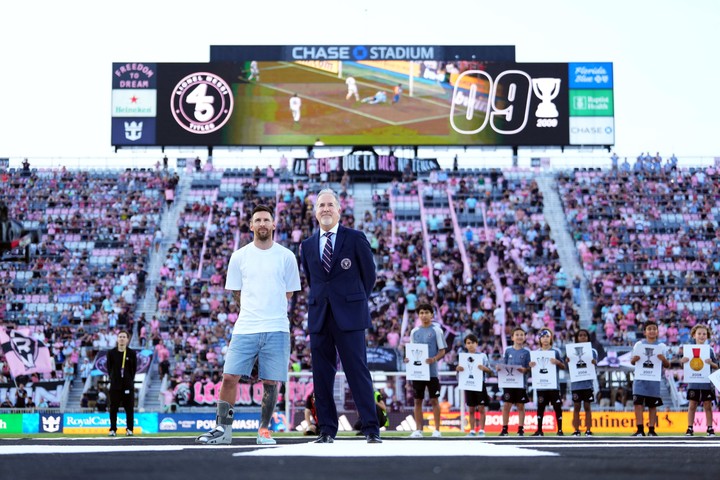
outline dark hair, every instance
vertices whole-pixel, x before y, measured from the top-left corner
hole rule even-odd
[[[261,204],[254,207],[252,212],[252,216],[259,212],[265,212],[269,213],[272,218],[274,218],[274,214],[272,208],[266,205],[262,204]]]
[[[120,329],[117,334],[118,336],[123,333],[124,333],[127,335],[128,339],[131,339],[132,337],[132,335],[128,330],[124,329]]]
[[[479,343],[479,339],[478,338],[475,334],[471,333],[467,335],[466,335],[463,341],[464,344],[467,340],[469,340],[475,343]]]
[[[513,329],[511,332],[511,336],[514,335],[515,332],[519,330],[520,331],[521,331],[525,334],[526,334],[525,330],[519,326],[518,326],[514,328]]]
[[[434,313],[434,308],[430,303],[425,302],[421,303],[420,303],[416,306],[416,310],[418,313],[422,310],[430,311],[430,312]]]
[[[583,332],[587,335],[589,342],[591,338],[590,333],[588,330],[584,329],[578,329],[575,334],[574,339],[576,343],[578,342],[578,338],[580,333]]]
[[[645,322],[643,326],[643,331],[645,331],[649,326],[653,326],[657,327],[658,325],[655,321],[649,320]]]

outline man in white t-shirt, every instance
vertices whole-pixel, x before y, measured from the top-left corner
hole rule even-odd
[[[289,105],[292,115],[294,122],[299,122],[301,117],[301,111],[302,101],[298,95],[294,94],[289,101]]]
[[[264,205],[258,205],[253,210],[250,228],[254,235],[253,242],[234,252],[229,261],[225,289],[233,291],[233,299],[240,308],[239,316],[234,325],[232,337],[225,360],[222,384],[217,405],[217,426],[209,432],[198,437],[195,443],[204,444],[230,444],[232,440],[233,407],[237,398],[237,386],[241,377],[250,377],[256,360],[258,364],[258,374],[263,383],[264,390],[261,407],[261,420],[256,442],[261,445],[275,445],[268,428],[278,397],[278,382],[286,382],[289,362],[290,344],[288,302],[294,292],[301,289],[297,259],[295,255],[288,249],[272,241],[275,227],[272,210]]]
[[[353,95],[356,101],[360,101],[357,84],[353,76],[348,76],[345,82],[347,86],[347,91],[346,100],[349,100]]]

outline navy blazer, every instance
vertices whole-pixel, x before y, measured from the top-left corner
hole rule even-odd
[[[371,327],[371,322],[368,301],[376,280],[376,269],[373,254],[366,236],[363,232],[339,225],[334,247],[330,272],[326,273],[321,262],[319,230],[301,243],[301,261],[310,289],[308,297],[308,333],[317,333],[321,330],[329,308],[339,328],[344,331],[363,330]]]

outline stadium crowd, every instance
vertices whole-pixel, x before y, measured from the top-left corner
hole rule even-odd
[[[371,210],[356,212],[347,176],[331,185],[340,192],[344,224],[365,231],[379,267],[372,303],[373,328],[368,332],[368,346],[396,349],[408,340],[418,302],[435,304],[450,347],[441,368],[454,371],[463,338],[472,331],[480,338],[479,349],[496,362],[502,357],[503,340],[518,325],[528,334],[528,347],[534,350],[539,329],[554,330],[557,347],[572,339],[579,326],[579,289],[586,280],[595,305],[591,331],[611,345],[629,346],[639,337],[638,326],[647,319],[660,322],[660,340],[673,347],[688,341],[690,328],[698,322],[709,323],[716,339],[720,332],[720,306],[714,294],[720,265],[718,218],[718,172],[714,168],[681,170],[670,159],[664,167],[656,158],[641,157],[632,168],[625,162],[610,171],[580,170],[556,174],[557,186],[587,280],[566,276],[543,213],[543,197],[535,180],[526,172],[445,170],[376,186]],[[11,216],[44,233],[30,264],[10,263],[0,271],[0,322],[9,329],[26,325],[35,337],[50,346],[56,368],[52,378],[81,376],[98,351],[114,347],[118,329],[136,327],[140,344],[155,351],[162,374],[169,375],[168,404],[174,388],[192,382],[219,382],[225,352],[238,311],[224,285],[229,254],[253,240],[249,226],[251,206],[263,203],[275,210],[277,240],[298,255],[300,242],[314,230],[314,195],[329,178],[301,179],[271,168],[242,173],[208,169],[195,173],[177,224],[177,238],[168,245],[160,229],[160,218],[176,200],[177,177],[161,169],[111,172],[53,170],[3,176],[2,200],[12,207]],[[311,369],[304,289],[293,296],[290,309],[292,370]],[[158,277],[150,287],[158,306],[154,315],[137,314],[136,305],[145,292],[150,256],[164,254]],[[1,373],[9,380],[6,364]]]

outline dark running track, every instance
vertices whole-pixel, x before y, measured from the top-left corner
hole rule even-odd
[[[343,438],[332,445],[307,445],[308,437],[279,438],[278,447],[256,447],[253,437],[235,437],[233,445],[219,447],[195,446],[191,437],[137,437],[110,439],[0,439],[0,480],[46,479],[101,480],[180,479],[318,480],[331,479],[374,480],[387,479],[399,480],[438,479],[448,480],[505,479],[636,479],[720,479],[720,439],[675,437],[645,438],[599,437],[590,438],[546,437],[542,439],[509,437],[505,438],[466,439],[461,437],[413,440],[387,437],[382,445],[367,445],[363,439]]]

